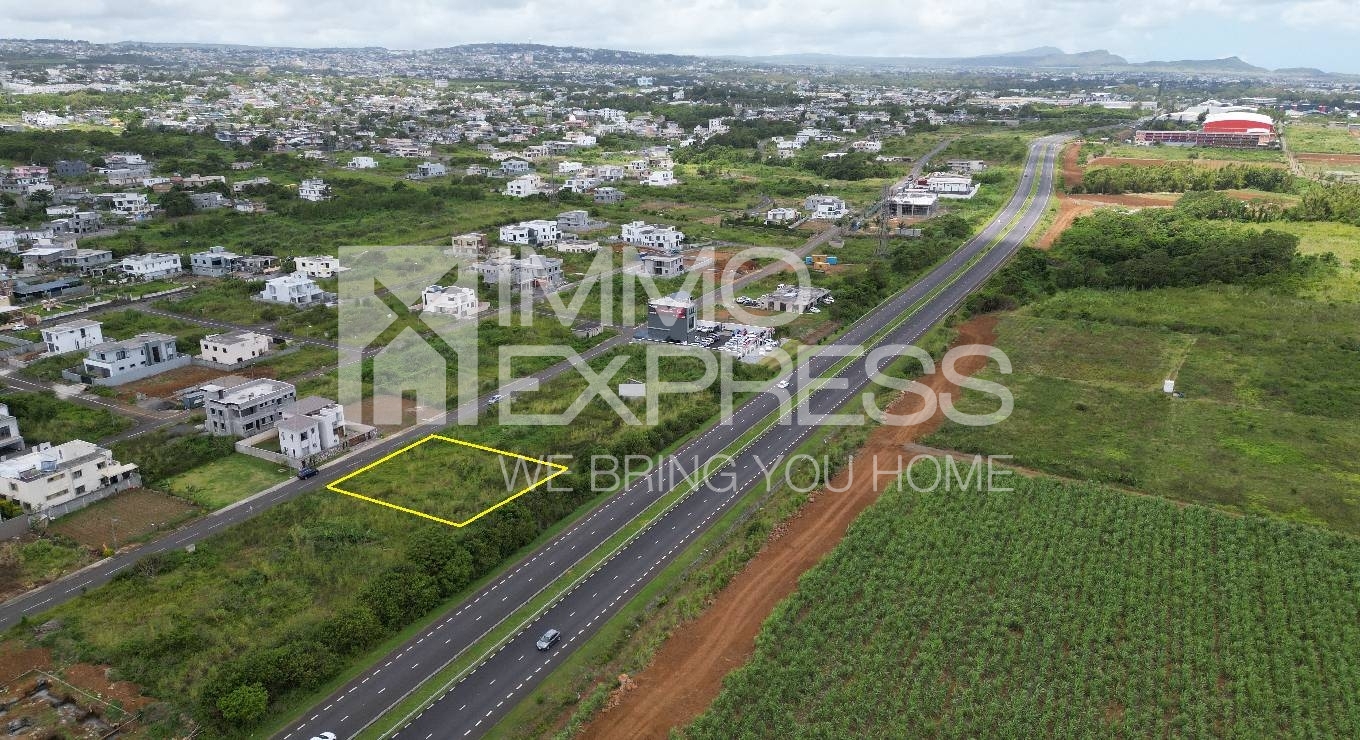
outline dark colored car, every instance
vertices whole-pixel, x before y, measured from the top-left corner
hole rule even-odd
[[[301,480],[306,480],[319,474],[319,470],[313,467],[304,467],[297,472],[297,478]]]

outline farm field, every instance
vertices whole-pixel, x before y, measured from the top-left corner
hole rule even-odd
[[[759,635],[753,660],[727,677],[722,692],[706,713],[680,734],[687,738],[780,737],[946,737],[1353,736],[1360,731],[1360,708],[1353,699],[1360,671],[1350,658],[1360,646],[1355,580],[1360,577],[1360,542],[1316,529],[1113,492],[1091,484],[1063,484],[1045,479],[1016,479],[1013,492],[890,490],[856,522],[830,556],[801,579],[797,593],[780,604]]]
[[[1001,321],[996,342],[1014,361],[1014,374],[1005,377],[991,368],[980,376],[1007,385],[1015,395],[1014,413],[1002,423],[976,428],[948,424],[925,441],[929,445],[968,452],[1014,455],[1016,464],[1075,478],[1107,482],[1182,501],[1209,504],[1237,512],[1267,513],[1322,525],[1353,534],[1360,533],[1360,503],[1355,484],[1360,478],[1360,434],[1349,421],[1360,411],[1360,375],[1348,346],[1360,316],[1360,305],[1324,303],[1281,295],[1276,290],[1221,287],[1134,292],[1067,291]],[[994,397],[965,391],[958,407],[973,414],[995,410]],[[1160,392],[1163,378],[1175,378],[1184,400]]]

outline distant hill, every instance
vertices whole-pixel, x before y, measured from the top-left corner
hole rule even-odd
[[[1143,71],[1185,74],[1258,75],[1272,74],[1272,70],[1251,64],[1236,56],[1219,59],[1133,62],[1106,50],[1097,50],[1069,53],[1055,47],[1039,47],[1020,51],[968,57],[895,57],[847,56],[828,54],[798,54],[746,57],[745,60],[777,64],[915,69],[946,69],[955,70],[997,68],[1012,69],[1071,69],[1097,71]],[[1319,70],[1296,68],[1274,72],[1289,75],[1326,75]]]

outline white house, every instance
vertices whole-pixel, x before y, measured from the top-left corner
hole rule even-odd
[[[932,173],[924,179],[925,189],[947,198],[969,198],[977,192],[971,175],[951,173]]]
[[[265,281],[265,289],[258,295],[261,301],[299,306],[305,306],[333,301],[334,295],[324,291],[307,275],[295,272]]]
[[[417,166],[416,175],[417,179],[423,179],[437,177],[441,177],[447,175],[447,169],[445,165],[441,163],[431,162],[423,162]]]
[[[556,243],[560,238],[561,233],[557,222],[537,219],[500,227],[499,238],[502,242],[535,246],[550,245]]]
[[[508,181],[503,192],[506,196],[521,198],[537,195],[546,192],[547,187],[542,177],[535,174],[527,174]]]
[[[372,431],[370,427],[345,422],[343,406],[332,400],[316,396],[307,396],[282,409],[280,420],[275,423],[280,451],[297,464],[303,463],[316,455],[339,447],[347,442],[348,432],[367,430]],[[352,430],[346,427],[359,427]]]
[[[326,183],[321,179],[306,179],[301,182],[298,188],[298,195],[301,199],[314,202],[319,202],[329,199],[329,189]]]
[[[656,187],[667,187],[676,185],[678,181],[676,180],[672,171],[663,169],[664,170],[654,170],[649,173],[644,183],[649,186]]]
[[[82,363],[81,375],[72,379],[98,385],[115,386],[141,379],[190,364],[191,356],[179,354],[176,344],[176,336],[148,331],[126,340],[105,342],[91,346]]]
[[[836,220],[848,214],[848,208],[843,199],[828,195],[813,195],[804,200],[804,208],[811,213],[810,218],[822,220]]]
[[[625,175],[624,167],[620,165],[606,164],[602,164],[595,167],[595,176],[600,180],[604,182],[615,182],[623,180]]]
[[[558,163],[557,168],[557,172],[560,174],[569,174],[581,171],[584,167],[583,163],[576,161],[563,161]]]
[[[97,195],[98,199],[108,204],[111,210],[120,215],[131,217],[139,217],[150,213],[154,210],[145,194],[139,193],[105,193]]]
[[[422,299],[424,312],[446,315],[456,318],[473,318],[478,312],[480,307],[476,292],[469,288],[458,286],[444,286],[434,285],[426,288],[423,292]]]
[[[379,167],[377,162],[372,156],[355,156],[346,164],[347,168],[352,170],[373,169]]]
[[[869,153],[877,153],[882,151],[882,142],[875,140],[859,140],[851,143],[850,147],[855,151]]]
[[[101,322],[85,319],[77,319],[72,321],[42,329],[41,334],[48,354],[62,354],[88,348],[104,341]]]
[[[765,215],[765,223],[769,224],[784,223],[797,220],[799,213],[796,209],[788,207],[777,207],[768,210]]]
[[[28,512],[37,512],[83,497],[98,493],[106,494],[141,485],[135,464],[124,464],[114,459],[111,451],[84,440],[73,440],[57,446],[41,446],[32,452],[0,462],[0,497],[20,503]]]
[[[332,277],[338,272],[348,269],[341,266],[337,257],[329,255],[307,256],[294,258],[296,271],[314,279],[323,279]]]
[[[183,268],[180,255],[163,253],[151,253],[126,257],[116,267],[124,275],[142,281],[147,281],[177,275],[183,272]]]
[[[640,220],[623,224],[621,228],[621,237],[626,243],[641,246],[646,246],[675,252],[685,237],[684,233],[673,227],[648,224]]]
[[[230,332],[208,335],[200,340],[201,359],[222,365],[235,366],[264,355],[270,350],[270,337],[255,332],[241,331]]]

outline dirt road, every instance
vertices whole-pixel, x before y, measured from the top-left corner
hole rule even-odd
[[[680,627],[663,645],[649,667],[634,677],[634,688],[620,696],[618,705],[598,716],[585,730],[585,737],[617,739],[665,738],[673,727],[684,726],[707,707],[719,691],[724,675],[749,660],[759,628],[778,602],[793,592],[799,577],[839,543],[849,525],[893,479],[886,474],[875,481],[872,471],[905,468],[913,455],[903,447],[935,430],[945,418],[938,410],[927,422],[912,426],[884,426],[876,429],[856,456],[854,465],[843,470],[829,487],[837,492],[821,491],[770,541],[699,618]],[[995,339],[996,317],[983,316],[961,324],[956,344],[992,344]],[[906,395],[893,404],[891,413],[910,414],[920,409],[923,401],[916,395]],[[920,380],[937,392],[958,392],[958,388],[938,372]],[[958,372],[970,375],[982,369],[980,358],[970,358],[955,365]]]

